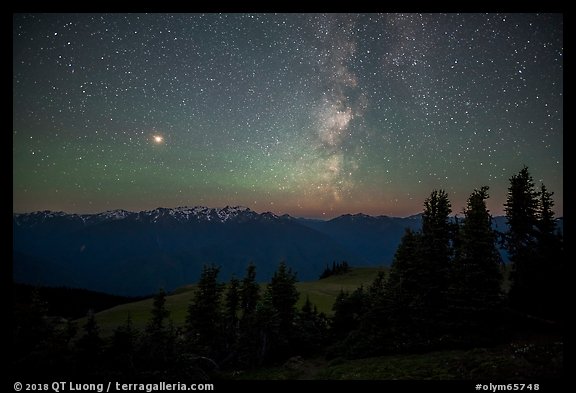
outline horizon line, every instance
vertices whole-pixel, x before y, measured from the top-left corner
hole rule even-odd
[[[327,221],[345,216],[365,216],[377,218],[378,217],[401,218],[405,219],[424,214],[422,211],[404,216],[398,216],[383,214],[374,215],[361,212],[351,213],[342,213],[330,218],[326,217],[308,216],[298,216],[285,213],[280,214],[272,211],[258,211],[243,205],[227,205],[223,207],[211,207],[200,205],[191,206],[183,205],[184,206],[170,207],[164,207],[160,206],[152,209],[135,211],[121,208],[104,210],[103,211],[82,213],[80,212],[70,212],[62,210],[52,210],[48,209],[27,211],[23,212],[17,212],[13,211],[12,215],[19,215],[39,213],[49,212],[50,213],[60,213],[68,215],[87,216],[99,215],[104,213],[121,211],[134,214],[150,212],[160,209],[174,210],[183,209],[195,209],[199,208],[203,209],[214,210],[235,209],[248,210],[257,214],[273,214],[278,217],[287,216],[298,219],[307,219],[323,221]],[[456,213],[452,212],[448,217],[462,217],[462,212]],[[490,215],[493,217],[501,217],[506,215],[504,213],[499,215]],[[561,215],[555,218],[563,218],[563,215]]]

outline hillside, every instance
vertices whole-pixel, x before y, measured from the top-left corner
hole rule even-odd
[[[422,222],[421,215],[406,217],[370,216],[363,214],[345,215],[326,221],[295,218],[288,215],[278,216],[272,213],[257,213],[247,208],[231,207],[216,209],[201,207],[182,207],[170,209],[166,208],[137,212],[120,210],[81,215],[47,211],[13,215],[13,277],[16,282],[43,286],[83,288],[123,296],[149,296],[162,287],[170,292],[198,279],[203,265],[209,262],[221,266],[220,277],[227,282],[232,276],[241,277],[248,263],[252,262],[257,265],[259,280],[269,280],[281,260],[286,261],[297,273],[300,280],[315,280],[328,262],[345,261],[354,266],[389,266],[405,229],[419,230]],[[506,232],[506,217],[493,217],[493,228],[501,232]],[[559,230],[563,231],[563,219],[557,221]],[[507,253],[501,249],[503,260],[507,260]]]
[[[141,212],[114,211],[97,214],[80,215],[49,211],[13,215],[14,238],[13,261],[14,281],[37,285],[74,287],[127,296],[144,296],[152,294],[162,287],[169,291],[198,280],[203,265],[209,262],[221,266],[220,277],[226,282],[233,276],[242,276],[249,261],[257,265],[259,280],[269,280],[280,261],[286,261],[298,274],[300,280],[314,280],[328,262],[347,260],[352,265],[362,266],[379,265],[390,263],[382,247],[395,249],[400,239],[401,228],[391,232],[380,232],[375,235],[370,258],[356,255],[351,246],[327,233],[303,224],[296,219],[286,216],[277,216],[271,213],[256,213],[247,208],[231,207],[219,209],[181,207],[173,209],[160,208]],[[360,232],[350,227],[347,234],[353,239]],[[347,230],[339,224],[340,231]],[[378,217],[377,221],[389,219]]]
[[[419,231],[422,222],[421,215],[406,217],[370,216],[363,214],[345,215],[326,221],[294,218],[287,215],[279,216],[272,213],[258,213],[243,207],[226,207],[222,209],[180,207],[171,209],[161,208],[148,211],[132,212],[120,210],[81,215],[47,211],[13,215],[13,277],[16,282],[43,286],[83,288],[123,296],[149,296],[161,288],[171,291],[198,280],[203,264],[212,263],[221,266],[220,277],[227,282],[232,276],[241,277],[248,263],[253,262],[257,267],[259,280],[269,280],[280,261],[286,261],[297,273],[300,280],[315,280],[327,264],[344,260],[354,266],[389,266],[406,228]],[[507,229],[505,217],[494,217],[492,223],[494,229],[504,233]],[[559,231],[563,230],[563,219],[557,221]],[[501,249],[504,261],[508,260],[506,252]]]
[[[302,307],[308,295],[311,302],[317,306],[319,311],[330,314],[333,303],[340,290],[351,292],[363,284],[366,288],[383,268],[377,267],[358,267],[345,274],[326,278],[321,280],[298,282],[296,285],[300,293],[300,297],[297,307]],[[103,336],[109,336],[117,326],[125,322],[129,314],[136,328],[143,329],[150,317],[150,311],[152,307],[152,298],[121,305],[97,313],[96,317]],[[180,288],[167,298],[166,305],[170,312],[170,316],[177,327],[184,324],[188,307],[194,295],[194,285]],[[264,292],[266,283],[260,284]],[[84,322],[82,318],[80,325]]]
[[[460,380],[482,381],[483,380],[536,382],[541,384],[540,389],[563,376],[563,340],[558,335],[517,339],[512,342],[488,348],[478,348],[462,350],[448,350],[409,354],[399,354],[359,359],[351,359],[337,358],[333,359],[317,358],[311,359],[295,358],[281,366],[266,367],[233,374],[224,372],[219,378],[226,379],[249,380],[342,380],[418,381],[429,380],[453,381]],[[461,392],[468,387],[463,385]]]

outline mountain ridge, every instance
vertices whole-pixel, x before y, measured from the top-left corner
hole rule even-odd
[[[378,215],[374,216],[363,213],[346,213],[330,219],[326,219],[292,216],[288,214],[278,214],[268,211],[259,213],[241,205],[231,206],[228,205],[222,208],[214,208],[203,206],[180,206],[172,208],[160,207],[151,210],[133,211],[122,209],[114,209],[96,213],[70,213],[62,211],[43,210],[31,212],[17,213],[13,213],[13,217],[23,217],[38,216],[42,213],[46,218],[63,217],[77,218],[86,222],[89,222],[96,218],[122,219],[133,216],[150,216],[154,214],[158,215],[167,212],[174,217],[191,217],[204,218],[208,220],[212,218],[217,217],[224,221],[241,213],[253,215],[267,216],[275,218],[303,220],[326,222],[336,220],[343,217],[366,218],[375,218],[420,219],[421,213],[404,217],[398,216]]]
[[[256,263],[259,280],[269,280],[280,261],[284,260],[296,271],[299,280],[315,280],[329,263],[346,260],[351,266],[381,266],[390,264],[406,228],[420,230],[422,215],[405,217],[371,216],[364,214],[346,214],[326,221],[292,217],[285,214],[280,216],[270,212],[258,213],[242,206],[228,206],[220,209],[198,206],[194,207],[160,208],[138,212],[131,212],[121,209],[84,215],[47,211],[13,214],[13,277],[15,281],[30,284],[72,286],[122,295],[136,296],[156,292],[161,286],[168,290],[197,281],[203,265],[212,263],[221,266],[220,279],[228,280],[233,276],[242,277],[248,262]],[[503,233],[506,229],[506,218],[500,216],[493,219],[493,227]]]

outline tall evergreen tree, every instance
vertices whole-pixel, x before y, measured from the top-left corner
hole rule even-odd
[[[160,289],[153,299],[153,306],[151,312],[151,318],[148,323],[146,328],[146,332],[151,335],[155,335],[164,333],[166,328],[165,321],[169,318],[170,312],[166,306],[166,293],[164,289]]]
[[[541,273],[538,268],[536,231],[538,223],[537,213],[538,201],[532,178],[525,165],[518,174],[511,176],[505,208],[508,226],[508,232],[506,236],[506,246],[512,266],[511,277],[511,286],[509,295],[511,306],[519,310],[530,313],[534,311],[534,305],[539,302],[538,290]]]
[[[421,249],[422,235],[407,228],[396,251],[385,286],[385,296],[380,315],[374,316],[376,328],[380,328],[385,336],[379,341],[384,350],[392,350],[408,348],[415,345],[421,341],[420,337],[424,332],[422,324],[414,322],[423,318],[420,314],[422,293],[421,283],[425,280],[422,276],[428,273],[421,266],[422,262]]]
[[[406,347],[418,347],[437,339],[446,332],[447,325],[449,278],[453,255],[454,225],[450,221],[451,205],[446,192],[442,190],[434,190],[425,201],[422,219],[422,229],[419,234],[407,229],[396,252],[386,285],[386,297],[380,315],[372,315],[371,318],[388,331],[390,337],[395,337],[396,346],[403,342]]]
[[[332,307],[333,313],[331,324],[332,332],[337,339],[343,339],[352,331],[359,328],[361,320],[368,309],[368,298],[362,285],[351,293],[347,293],[342,290],[338,294]]]
[[[130,315],[128,315],[125,322],[121,325],[116,328],[113,333],[111,346],[113,354],[128,354],[132,355],[135,351],[138,337],[138,330],[135,328]]]
[[[269,306],[271,306],[273,311],[272,321],[266,325],[270,327],[264,330],[268,332],[267,346],[269,357],[276,359],[281,359],[292,354],[295,348],[291,347],[290,343],[294,338],[295,328],[296,304],[299,298],[299,294],[295,286],[296,280],[296,274],[282,261],[270,281],[265,292],[263,300],[261,303],[261,311],[270,312]],[[262,320],[262,312],[258,316],[260,324]]]
[[[94,314],[93,310],[89,310],[86,321],[83,327],[83,336],[78,341],[76,346],[78,353],[77,362],[76,366],[81,374],[88,375],[97,375],[101,366],[101,358],[103,346],[103,341],[100,335],[100,330]]]
[[[93,310],[89,310],[87,317],[86,322],[83,327],[84,334],[78,341],[77,345],[82,354],[88,357],[92,356],[96,357],[101,351],[103,342],[100,336],[100,330],[94,314]]]
[[[416,295],[411,307],[414,312],[413,316],[414,320],[422,324],[431,335],[439,334],[444,323],[444,314],[447,308],[447,295],[452,254],[451,242],[455,228],[448,218],[451,211],[451,206],[447,193],[443,190],[434,190],[424,203],[424,210],[422,218],[422,228],[420,241],[418,246],[417,259],[418,267],[416,272],[417,288]]]
[[[505,205],[505,210],[507,222],[509,228],[507,236],[507,247],[511,261],[522,260],[528,254],[532,253],[534,249],[535,235],[535,231],[537,223],[537,211],[538,205],[537,194],[534,188],[533,180],[525,165],[517,175],[513,175],[510,179],[510,185]]]
[[[387,280],[386,275],[384,271],[379,271],[376,277],[368,288],[368,292],[369,302],[370,307],[379,307],[384,301],[386,296],[387,288]]]
[[[451,205],[447,193],[443,190],[434,190],[424,203],[425,208],[422,217],[422,246],[426,259],[433,269],[435,278],[439,278],[438,282],[445,280],[452,253],[451,246],[451,239],[454,228],[448,219],[451,212]]]
[[[296,329],[297,333],[292,345],[296,347],[294,352],[307,356],[314,354],[319,352],[326,342],[328,330],[328,322],[324,314],[318,313],[317,308],[311,302],[308,295],[304,304],[296,316]]]
[[[44,298],[41,296],[39,288],[35,288],[31,291],[29,304],[15,304],[14,311],[15,322],[13,326],[14,330],[14,343],[17,350],[18,354],[24,354],[47,351],[50,347],[50,343],[54,340],[55,331],[53,326],[49,322],[48,315],[48,305]]]
[[[271,359],[278,357],[278,347],[280,347],[280,357],[282,354],[282,344],[284,344],[285,336],[281,334],[280,325],[280,321],[278,317],[278,312],[273,304],[271,292],[267,290],[257,303],[255,313],[249,317],[253,321],[252,325],[254,329],[248,337],[253,340],[250,347],[251,359],[248,360],[253,364],[261,365]]]
[[[296,274],[282,261],[273,276],[267,288],[273,307],[277,310],[279,321],[281,331],[286,332],[290,331],[293,323],[296,310],[295,306],[299,298],[299,294],[295,286],[297,281]]]
[[[238,315],[240,302],[240,298],[239,289],[240,283],[238,279],[234,277],[232,277],[228,285],[225,298],[225,303],[226,325],[231,328],[236,329],[238,319]]]
[[[234,277],[233,276],[229,283],[225,296],[224,332],[226,340],[226,348],[229,352],[237,342],[239,331],[239,317],[238,317],[240,301],[239,288],[240,284],[239,280]]]
[[[542,183],[540,189],[537,195],[538,197],[538,203],[536,211],[538,232],[541,237],[548,238],[552,238],[556,236],[556,224],[555,215],[552,209],[554,205],[552,197],[554,193],[548,191],[546,185]]]
[[[218,282],[219,267],[212,265],[205,265],[202,272],[194,297],[188,309],[186,324],[188,339],[193,351],[205,356],[217,357],[221,355],[223,340],[222,341],[223,319],[221,300],[221,296],[224,289],[224,285]]]
[[[240,316],[238,333],[236,343],[232,357],[231,362],[235,362],[241,367],[250,367],[262,363],[267,352],[268,345],[262,346],[262,340],[267,337],[268,330],[261,326],[261,320],[258,311],[258,306],[261,300],[260,295],[260,287],[256,281],[256,267],[253,263],[249,263],[245,275],[240,284],[238,291]]]
[[[452,312],[453,322],[459,326],[460,333],[471,335],[482,335],[486,332],[486,328],[497,323],[497,315],[501,307],[501,259],[496,246],[496,234],[491,225],[491,218],[485,202],[488,197],[488,187],[484,186],[478,190],[474,190],[468,200],[464,213],[464,220],[460,230],[458,253],[453,265],[450,303],[453,307]]]
[[[124,324],[119,326],[114,330],[109,351],[111,363],[116,370],[123,375],[135,373],[135,357],[137,349],[138,339],[138,331],[134,326],[130,315],[128,315]]]
[[[255,311],[257,303],[259,299],[260,287],[256,281],[256,266],[252,263],[250,263],[247,268],[246,274],[242,281],[239,291],[240,302],[240,306],[242,313],[243,317],[251,314]]]
[[[535,314],[542,317],[552,319],[561,320],[564,300],[563,290],[564,286],[559,284],[559,280],[563,275],[564,250],[563,249],[563,237],[557,228],[555,215],[552,209],[555,203],[552,198],[553,193],[548,191],[545,185],[542,183],[538,195],[538,204],[536,212],[537,219],[536,230],[537,269],[540,274],[540,285],[536,289],[538,302],[534,304],[532,309]]]
[[[173,354],[170,350],[169,342],[171,338],[169,328],[168,330],[170,312],[166,306],[166,292],[161,288],[154,297],[152,308],[150,312],[150,318],[145,328],[142,338],[138,356],[144,368],[152,372],[159,371],[165,369],[172,360]]]
[[[394,256],[388,279],[386,283],[388,300],[395,313],[406,311],[413,298],[415,298],[419,289],[419,279],[420,272],[418,263],[419,259],[419,248],[421,235],[408,228],[407,227]]]

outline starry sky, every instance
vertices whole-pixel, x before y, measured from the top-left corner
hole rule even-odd
[[[257,211],[305,217],[331,218],[346,213],[405,216],[421,212],[424,200],[434,188],[447,190],[455,213],[461,212],[471,191],[484,185],[490,186],[489,208],[494,215],[502,213],[510,177],[527,164],[537,186],[542,182],[554,193],[556,215],[563,214],[563,17],[555,14],[13,14],[13,212],[53,210],[88,214],[112,209],[147,210],[158,207],[243,205]]]

